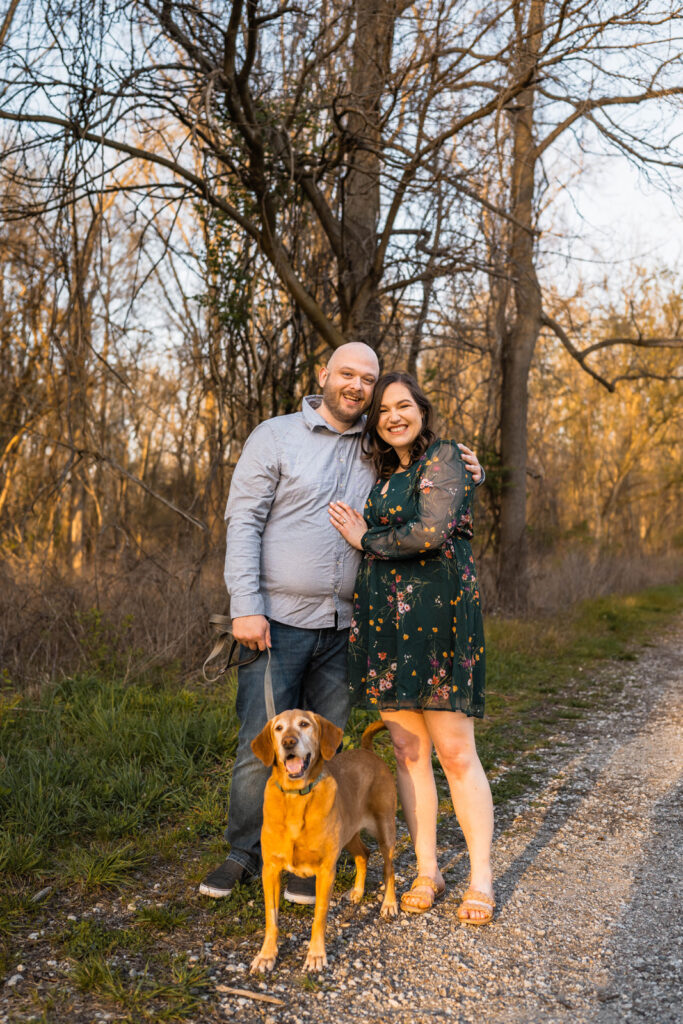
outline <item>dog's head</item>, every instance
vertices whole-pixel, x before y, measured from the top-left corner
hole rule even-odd
[[[267,766],[277,765],[285,779],[297,782],[306,778],[321,758],[329,761],[335,754],[343,735],[343,731],[325,718],[312,712],[293,709],[281,713],[268,721],[262,731],[251,743],[252,752]]]

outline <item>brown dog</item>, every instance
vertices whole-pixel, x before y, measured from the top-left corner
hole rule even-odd
[[[265,790],[261,839],[266,926],[262,948],[251,964],[251,973],[273,970],[277,955],[280,874],[284,869],[304,877],[316,876],[316,902],[311,937],[303,970],[318,971],[327,965],[325,946],[325,926],[339,855],[345,847],[355,859],[356,875],[349,897],[355,904],[361,900],[365,886],[368,851],[359,834],[364,827],[378,839],[384,862],[385,893],[380,912],[384,918],[397,915],[393,860],[395,844],[396,793],[393,776],[384,762],[371,751],[373,735],[385,726],[380,721],[369,725],[362,736],[362,749],[335,753],[344,733],[324,717],[299,709],[286,711],[272,718],[250,745],[255,755],[273,770]]]

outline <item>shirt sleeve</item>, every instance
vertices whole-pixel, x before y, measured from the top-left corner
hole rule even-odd
[[[230,617],[264,614],[265,604],[260,589],[261,538],[275,495],[280,477],[279,461],[274,437],[267,423],[262,423],[249,436],[233,473],[225,515],[227,526],[226,553],[224,579],[230,596]]]
[[[368,529],[361,541],[364,550],[375,557],[397,559],[414,557],[439,548],[452,534],[456,524],[459,509],[475,487],[456,447],[446,442],[440,442],[433,450],[430,458],[426,459],[419,473],[416,485],[419,490],[416,516],[401,526],[383,526]]]

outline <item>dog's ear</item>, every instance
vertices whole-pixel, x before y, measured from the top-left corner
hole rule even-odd
[[[317,721],[320,732],[320,752],[324,760],[330,760],[336,753],[343,736],[343,730],[325,718],[316,714],[315,717]]]
[[[272,765],[275,759],[275,751],[272,739],[271,726],[271,722],[268,721],[261,732],[252,740],[251,745],[252,752],[258,758],[268,767]]]

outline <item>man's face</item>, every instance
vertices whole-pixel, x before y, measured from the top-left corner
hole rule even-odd
[[[367,357],[362,354],[347,354],[336,360],[331,360],[329,366],[321,369],[319,378],[322,389],[323,402],[335,419],[343,424],[352,425],[370,405],[378,373],[376,362],[371,357]]]

